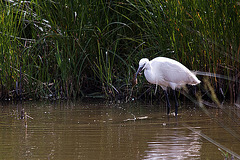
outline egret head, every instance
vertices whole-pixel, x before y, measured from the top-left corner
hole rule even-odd
[[[139,66],[134,78],[136,80],[137,79],[137,75],[142,71],[145,69],[146,65],[149,61],[147,58],[142,58],[139,62]]]

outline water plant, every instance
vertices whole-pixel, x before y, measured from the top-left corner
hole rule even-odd
[[[236,1],[201,1],[155,0],[99,1],[95,0],[85,1],[68,1],[64,0],[56,1],[0,1],[0,7],[2,11],[0,18],[0,49],[1,53],[0,62],[1,99],[6,99],[18,97],[18,86],[22,86],[23,98],[73,98],[90,96],[95,97],[126,97],[130,95],[131,89],[131,80],[136,70],[139,60],[143,57],[153,58],[159,56],[165,56],[178,60],[190,69],[205,72],[210,72],[212,76],[209,81],[217,96],[223,95],[233,102],[237,99],[240,90],[239,79],[239,56],[240,52],[239,29],[240,4]],[[146,90],[149,85],[143,84],[133,89],[134,95],[139,96],[140,91]],[[22,72],[20,75],[20,67]]]
[[[175,58],[193,70],[198,70],[213,73],[213,75],[228,75],[228,80],[224,80],[220,77],[212,76],[211,83],[214,87],[216,93],[220,94],[222,92],[226,95],[230,95],[229,97],[232,101],[236,100],[236,96],[239,91],[239,51],[240,45],[238,27],[239,29],[239,9],[239,3],[232,1],[225,2],[215,1],[151,1],[140,0],[128,2],[136,13],[140,20],[134,21],[141,31],[141,40],[146,43],[143,51],[143,55],[148,57],[165,56]],[[232,76],[234,80],[232,81]]]

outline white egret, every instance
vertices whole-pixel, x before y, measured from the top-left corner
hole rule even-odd
[[[169,58],[163,57],[156,57],[150,61],[146,58],[142,58],[139,62],[139,67],[135,75],[134,80],[136,84],[137,82],[137,76],[140,72],[144,70],[144,73],[145,77],[149,83],[154,84],[161,86],[164,91],[166,97],[167,109],[167,114],[169,114],[170,110],[170,104],[167,92],[167,87],[171,87],[174,91],[175,101],[175,115],[177,115],[178,111],[178,103],[175,91],[175,89],[180,88],[186,84],[195,85],[199,84],[201,81],[196,77],[194,73],[190,71],[190,70],[180,63],[179,62]]]

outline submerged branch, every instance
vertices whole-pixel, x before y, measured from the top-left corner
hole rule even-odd
[[[222,145],[206,135],[197,130],[190,126],[185,123],[181,124],[188,129],[202,137],[213,144],[225,151],[229,153],[235,157],[239,159],[240,159],[240,155],[239,155],[231,150]]]

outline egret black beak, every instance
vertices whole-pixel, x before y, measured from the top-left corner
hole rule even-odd
[[[141,67],[140,66],[135,74],[134,78],[137,79],[138,74],[143,70],[144,66]]]
[[[132,85],[135,86],[137,83],[137,77],[139,73],[143,70],[144,66],[142,66],[138,68],[137,72],[136,72],[132,81]]]

